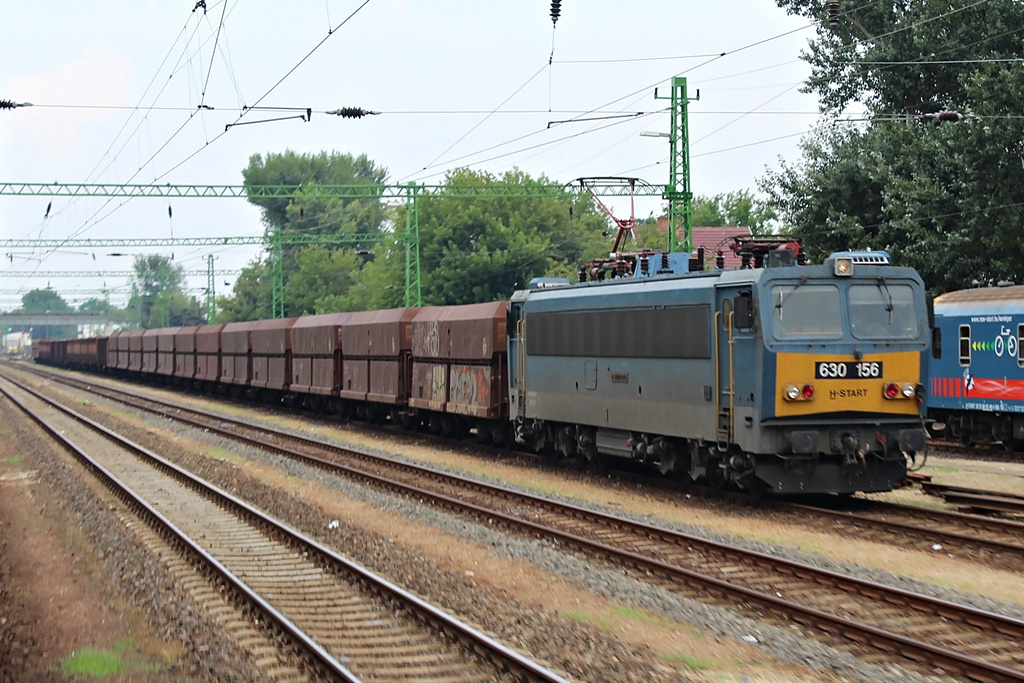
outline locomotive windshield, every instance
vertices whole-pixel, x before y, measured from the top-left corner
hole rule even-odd
[[[774,335],[777,339],[831,338],[842,336],[843,328],[840,310],[840,298],[839,289],[832,285],[798,285],[779,285],[772,288],[772,316]]]
[[[908,284],[887,284],[881,277],[877,283],[870,285],[852,285],[849,290],[849,298],[851,330],[854,337],[860,339],[916,339],[919,333],[917,312],[914,303],[914,292]]]
[[[831,339],[843,336],[844,328],[840,289],[832,284],[799,284],[775,285],[771,291],[773,336],[779,340]],[[890,284],[881,279],[871,284],[853,284],[846,290],[850,333],[858,340],[887,340],[916,339],[919,335],[919,324],[913,289],[909,284]]]

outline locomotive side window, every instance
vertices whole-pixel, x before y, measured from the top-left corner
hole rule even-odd
[[[1017,358],[1019,367],[1024,367],[1024,354],[1021,349],[1024,344],[1024,324],[1018,324],[1017,333],[1018,342],[1017,347]]]
[[[919,334],[918,313],[914,301],[914,290],[907,284],[888,284],[881,280],[877,283],[869,285],[852,285],[849,290],[849,305],[851,332],[855,338],[868,340],[875,339],[916,339]]]
[[[772,287],[771,296],[773,336],[778,340],[795,340],[811,338],[834,338],[842,335],[843,329],[840,308],[840,297],[838,288],[832,285],[779,285]]]
[[[959,328],[959,362],[960,366],[969,366],[971,362],[971,331],[969,325],[961,325]]]
[[[526,336],[527,353],[533,355],[584,357],[683,358],[710,358],[710,311],[707,305],[689,305],[660,309],[632,309],[555,313],[535,313],[529,316],[529,332]]]

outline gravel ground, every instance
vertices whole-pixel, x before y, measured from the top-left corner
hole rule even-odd
[[[175,651],[170,666],[164,659],[150,663],[162,669],[159,673],[142,673],[124,676],[120,680],[147,680],[246,681],[261,680],[258,668],[247,662],[243,652],[219,632],[219,628],[202,614],[165,571],[162,563],[144,548],[111,509],[84,480],[87,475],[45,441],[39,430],[26,424],[20,412],[7,399],[0,402],[0,422],[5,428],[4,438],[18,444],[19,454],[37,474],[32,497],[43,504],[39,511],[43,533],[51,533],[70,547],[72,540],[63,538],[62,529],[82,535],[92,550],[87,557],[70,555],[67,559],[86,567],[109,601],[124,600],[135,608],[133,618],[146,622],[148,629],[127,633],[145,653]],[[64,676],[49,670],[54,662],[41,661],[39,645],[47,639],[45,620],[10,608],[29,605],[32,597],[21,593],[27,589],[5,580],[0,595],[0,681],[64,680]],[[58,621],[66,617],[60,605],[49,605]],[[52,579],[44,569],[36,581],[45,582]],[[88,631],[98,630],[100,626],[84,623],[79,626]],[[5,579],[9,579],[14,568],[4,565]]]
[[[417,593],[490,632],[504,642],[529,653],[580,680],[592,680],[595,671],[600,671],[602,680],[676,680],[676,673],[657,666],[646,670],[636,664],[646,658],[619,648],[599,631],[577,623],[567,624],[550,614],[519,610],[509,601],[496,610],[492,595],[482,595],[470,580],[436,572],[422,558],[405,556],[401,548],[383,538],[372,538],[342,522],[339,529],[327,534],[329,516],[315,504],[281,496],[281,491],[245,476],[234,465],[181,451],[173,456],[206,478],[235,493],[243,492],[252,502]],[[694,624],[727,638],[745,642],[753,638],[777,659],[818,672],[822,680],[901,681],[927,680],[901,669],[871,666],[843,652],[822,646],[791,629],[768,625],[661,590],[543,542],[520,539],[410,501],[376,491],[269,454],[164,421],[161,427],[284,471],[289,475],[330,489],[491,548],[493,555],[526,561],[590,591],[681,623]],[[733,543],[875,580],[975,604],[980,600],[976,596],[960,595],[873,570],[836,565],[822,558],[721,535],[714,540]],[[153,440],[152,431],[128,424],[124,430],[143,443]],[[678,530],[706,537],[716,537],[706,529],[674,525]],[[999,611],[1012,611],[1003,605]]]

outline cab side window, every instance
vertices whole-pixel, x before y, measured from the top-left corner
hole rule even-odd
[[[971,362],[971,331],[969,325],[961,325],[959,328],[959,362],[960,366],[969,366]]]

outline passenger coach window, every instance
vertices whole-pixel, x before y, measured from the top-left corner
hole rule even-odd
[[[962,366],[969,366],[971,362],[971,334],[969,325],[961,325],[959,328],[959,364]]]
[[[814,338],[832,338],[841,336],[843,331],[838,287],[830,285],[778,285],[773,287],[771,295],[773,335],[778,340],[794,340]]]
[[[1017,345],[1017,358],[1019,367],[1024,367],[1024,353],[1022,353],[1022,346],[1024,346],[1024,324],[1019,324],[1017,331],[1018,344]]]
[[[852,285],[849,290],[849,303],[851,331],[855,338],[867,340],[882,339],[916,339],[919,335],[918,312],[914,304],[914,292],[910,286],[903,284],[888,284],[881,280],[877,283],[869,285]]]

